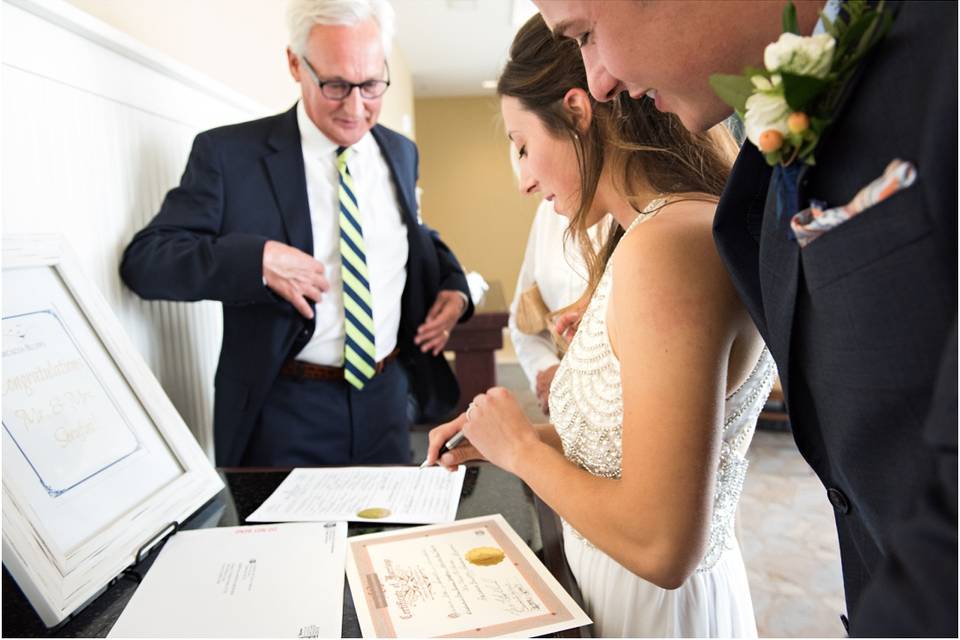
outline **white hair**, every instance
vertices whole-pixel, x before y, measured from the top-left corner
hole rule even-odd
[[[287,18],[290,48],[298,56],[305,56],[308,37],[314,25],[356,25],[372,17],[379,27],[384,54],[389,55],[391,48],[394,30],[394,10],[387,0],[290,0],[287,10]]]

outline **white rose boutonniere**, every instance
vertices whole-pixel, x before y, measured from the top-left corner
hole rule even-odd
[[[848,0],[844,7],[848,17],[831,21],[821,15],[827,33],[809,36],[797,35],[796,12],[792,2],[788,2],[783,15],[784,33],[764,50],[764,69],[747,68],[742,75],[713,75],[709,80],[718,96],[733,107],[744,121],[747,137],[765,156],[769,164],[788,166],[798,159],[805,164],[815,164],[814,151],[821,134],[831,121],[843,88],[862,57],[884,37],[892,22],[892,15],[885,11],[882,0],[873,8],[865,0]]]
[[[781,34],[780,38],[766,47],[764,54],[764,64],[768,72],[776,73],[780,71],[823,79],[829,74],[836,43],[835,37],[825,33],[807,37],[802,37],[789,32]]]
[[[791,112],[782,93],[773,83],[761,76],[754,76],[753,82],[757,89],[745,102],[744,125],[747,138],[760,149],[769,148],[779,148],[789,132],[788,121]]]

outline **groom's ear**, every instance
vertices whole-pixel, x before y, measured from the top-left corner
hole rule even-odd
[[[565,95],[563,99],[563,104],[565,109],[571,116],[576,129],[582,134],[586,132],[590,125],[592,118],[592,104],[590,96],[584,89],[578,88],[571,88]]]

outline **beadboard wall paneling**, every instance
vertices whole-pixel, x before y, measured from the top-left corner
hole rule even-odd
[[[60,232],[66,236],[88,276],[98,286],[203,448],[212,457],[213,380],[222,332],[221,306],[217,302],[178,303],[141,300],[120,282],[118,270],[121,252],[133,235],[155,215],[165,193],[179,181],[194,135],[207,128],[267,115],[264,107],[143,45],[61,0],[2,0],[2,233]]]

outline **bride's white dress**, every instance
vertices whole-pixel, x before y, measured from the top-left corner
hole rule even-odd
[[[748,379],[725,399],[722,441],[707,549],[695,572],[677,590],[665,590],[637,576],[593,545],[564,521],[564,541],[567,560],[580,588],[586,609],[594,621],[594,635],[602,637],[756,637],[757,633],[746,573],[734,530],[734,517],[748,463],[744,456],[754,432],[757,419],[771,388],[776,367],[765,348]],[[550,391],[550,414],[567,458],[594,475],[609,478],[621,477],[621,442],[623,403],[619,362],[611,350],[606,323],[607,304],[612,283],[613,256],[591,300],[568,351],[558,369]],[[654,200],[628,229],[627,233],[656,213],[664,201]]]

